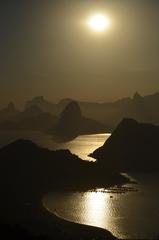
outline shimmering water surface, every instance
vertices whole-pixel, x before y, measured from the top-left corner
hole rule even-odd
[[[117,237],[125,239],[155,239],[159,234],[159,227],[158,229],[159,221],[159,175],[155,174],[133,175],[129,173],[139,184],[125,186],[127,191],[123,191],[123,189],[98,189],[97,191],[80,193],[66,192],[56,193],[58,192],[51,193],[44,197],[43,201],[46,208],[52,212],[56,211],[57,214],[64,218],[72,221],[101,227],[109,230]],[[20,138],[29,139],[44,147],[51,149],[70,149],[71,152],[79,155],[83,160],[93,160],[86,155],[92,152],[97,148],[101,146],[110,135],[111,134],[85,135],[81,136],[70,142],[61,144],[55,143],[50,136],[37,132],[0,132],[0,147],[15,140]],[[131,192],[131,188],[135,190]]]
[[[97,192],[69,193],[65,192],[59,193],[51,193],[44,197],[44,202],[45,206],[52,212],[55,212],[60,216],[66,219],[76,222],[101,227],[107,229],[113,233],[116,237],[123,239],[156,239],[157,236],[159,236],[159,190],[158,186],[159,180],[159,175],[155,174],[156,175],[137,175],[133,177],[140,183],[132,187],[135,191],[127,191],[124,193],[117,193],[115,189],[115,191],[105,191],[97,190]]]
[[[1,131],[0,134],[0,147],[1,147],[16,140],[17,139],[27,139],[31,140],[41,146],[52,150],[61,149],[69,149],[72,153],[77,155],[84,160],[87,160],[94,161],[93,158],[89,157],[88,154],[93,152],[96,149],[101,146],[102,146],[105,141],[105,140],[109,138],[110,134],[98,134],[86,135],[82,135],[71,141],[66,143],[59,143],[55,142],[51,136],[49,135],[44,134],[40,132],[24,131]]]

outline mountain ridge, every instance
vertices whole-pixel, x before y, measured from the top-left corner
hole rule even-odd
[[[113,132],[109,139],[105,142],[103,146],[95,150],[90,156],[95,158],[95,159],[100,161],[105,167],[112,168],[116,167],[116,171],[127,171],[125,172],[132,171],[155,171],[159,170],[159,140],[158,142],[159,136],[159,127],[149,123],[140,123],[133,119],[123,119],[116,128]]]

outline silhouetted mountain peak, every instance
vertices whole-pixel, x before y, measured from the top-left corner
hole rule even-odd
[[[7,119],[8,121],[9,118],[14,116],[18,114],[19,112],[15,107],[14,103],[12,102],[10,102],[7,107],[6,107],[1,110],[0,111],[0,120],[3,121],[1,120],[6,120]]]
[[[78,135],[79,134],[82,117],[80,108],[77,102],[73,101],[69,103],[68,104],[62,112],[60,116],[56,131],[56,134],[61,136],[65,136],[69,137]]]
[[[118,131],[116,130],[122,127],[127,128],[129,128],[135,126],[139,124],[136,120],[129,118],[124,118],[119,124],[116,129],[115,131]]]
[[[23,153],[27,151],[31,151],[39,149],[39,148],[36,144],[29,140],[22,139],[18,139],[20,140],[17,140],[9,144],[2,149],[7,151],[5,152],[11,153],[9,152],[13,150],[16,151],[16,149],[19,153]]]
[[[36,97],[35,97],[32,99],[26,102],[25,107],[25,109],[30,108],[32,106],[36,106],[40,108],[43,112],[47,112],[52,114],[54,115],[56,113],[57,109],[56,110],[57,106],[56,105],[48,101],[42,96],[38,96]]]
[[[25,107],[25,109],[30,108],[32,106],[38,106],[38,107],[44,104],[45,104],[46,101],[43,96],[39,96],[35,97],[32,99],[26,102]]]
[[[16,110],[15,106],[13,102],[10,102],[7,107],[7,109],[11,111],[12,109],[12,111],[15,110],[16,112]]]
[[[133,97],[133,100],[137,102],[143,100],[143,97],[137,92],[136,92]]]
[[[114,167],[121,171],[128,171],[138,170],[142,171],[147,170],[147,171],[159,169],[159,164],[158,160],[159,154],[159,144],[158,140],[159,136],[159,127],[151,124],[145,123],[140,123],[132,119],[124,119],[117,127],[113,132],[110,138],[105,142],[103,146],[94,151],[94,152],[91,156],[95,157],[96,159],[101,160],[104,165],[107,165],[112,168]]]
[[[77,102],[76,101],[72,101],[68,103],[61,115],[61,117],[66,116],[70,116],[68,115],[73,114],[77,116],[77,117],[81,117],[81,111],[79,106]]]

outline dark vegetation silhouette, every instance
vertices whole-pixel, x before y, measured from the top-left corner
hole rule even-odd
[[[151,124],[145,123],[140,123],[132,119],[125,119],[121,121],[121,122],[113,132],[111,136],[105,143],[103,146],[97,149],[90,155],[96,159],[100,160],[100,163],[104,166],[106,166],[111,169],[114,169],[114,167],[119,171],[159,171],[159,127]]]
[[[5,186],[3,190],[9,191],[6,187],[6,183],[9,188],[11,185],[13,190],[15,185],[17,189],[19,188],[20,192],[24,191],[23,194],[27,196],[34,194],[36,188],[36,196],[38,195],[38,191],[41,195],[45,192],[49,192],[49,190],[61,190],[59,189],[81,190],[94,188],[100,186],[100,187],[125,182],[127,179],[114,171],[107,171],[107,168],[103,169],[100,168],[100,161],[94,163],[94,162],[83,161],[77,156],[73,154],[68,150],[59,150],[53,151],[40,147],[32,142],[28,140],[18,140],[0,149],[0,153],[1,165],[0,171],[1,187]],[[21,189],[21,185],[22,183],[25,189]]]
[[[122,176],[114,171],[110,172],[100,166],[100,163],[87,162],[80,159],[75,155],[71,154],[68,150],[51,151],[45,148],[41,148],[32,142],[27,140],[18,140],[0,149],[1,168],[0,169],[0,181],[1,197],[0,202],[1,222],[8,224],[7,229],[15,225],[13,224],[19,224],[23,228],[39,235],[45,235],[50,232],[51,236],[58,234],[59,239],[73,239],[72,235],[77,234],[76,239],[84,234],[83,239],[93,239],[90,237],[97,236],[99,237],[97,239],[114,239],[112,235],[108,232],[91,228],[89,232],[87,227],[78,226],[74,228],[71,223],[67,228],[67,223],[64,221],[62,225],[56,225],[57,221],[54,221],[54,218],[47,213],[41,205],[41,200],[44,195],[50,191],[70,190],[72,191],[92,189],[93,188],[110,186],[118,184],[122,184],[128,181],[127,177]],[[69,228],[71,230],[67,237],[64,234],[61,238],[60,232],[64,229],[66,230]],[[23,232],[19,229],[16,234],[23,234]]]

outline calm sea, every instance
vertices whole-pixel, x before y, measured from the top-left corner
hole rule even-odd
[[[130,176],[137,180],[138,184],[128,185],[124,186],[126,191],[122,191],[122,189],[98,189],[95,191],[81,192],[83,193],[73,192],[49,193],[43,200],[46,207],[52,212],[56,211],[57,214],[64,218],[72,221],[101,227],[109,230],[116,236],[123,239],[155,239],[159,234],[159,174],[133,174],[129,173]],[[51,137],[38,132],[0,132],[0,147],[19,138],[29,139],[42,146],[52,149],[68,148],[73,153],[79,155],[82,159],[91,160],[87,155],[96,149],[96,148],[101,146],[110,135],[108,134],[84,135],[77,138],[75,140],[65,144],[58,144],[52,141]]]

